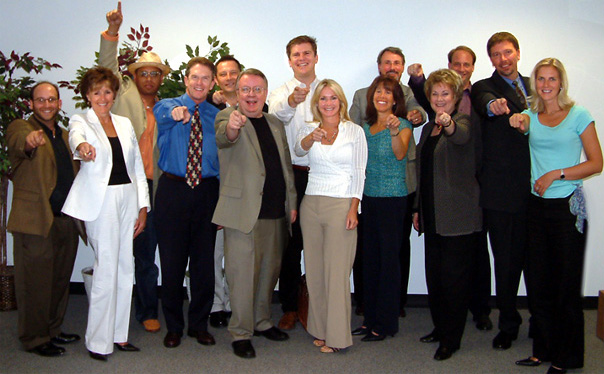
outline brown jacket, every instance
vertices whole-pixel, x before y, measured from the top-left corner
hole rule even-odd
[[[7,142],[9,158],[13,169],[13,199],[7,227],[8,232],[15,232],[48,237],[54,217],[50,204],[49,199],[56,185],[57,173],[55,156],[50,140],[43,132],[47,144],[38,147],[29,154],[25,152],[25,139],[30,132],[43,129],[41,125],[32,114],[27,120],[16,120],[10,123],[7,130]],[[62,129],[62,137],[68,150],[68,130]],[[79,163],[71,159],[75,175],[79,169]],[[79,232],[83,236],[82,226],[78,225]]]

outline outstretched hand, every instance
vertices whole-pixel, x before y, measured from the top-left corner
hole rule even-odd
[[[109,34],[113,36],[117,35],[120,27],[123,21],[123,16],[121,8],[121,1],[118,1],[117,9],[112,10],[106,14],[107,24],[108,22],[108,28],[107,30]]]

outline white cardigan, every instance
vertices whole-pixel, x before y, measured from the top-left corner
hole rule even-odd
[[[80,170],[76,177],[61,212],[84,221],[92,221],[98,218],[103,203],[109,180],[113,163],[111,146],[107,136],[94,110],[90,109],[84,114],[76,114],[69,120],[69,144],[75,160],[82,160],[75,147],[86,141],[96,149],[96,157],[95,161],[81,162]],[[149,192],[139,147],[130,119],[111,113],[111,117],[121,145],[129,178],[137,188],[138,210],[144,207],[150,210]]]

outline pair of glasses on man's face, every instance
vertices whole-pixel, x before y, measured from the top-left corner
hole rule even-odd
[[[39,98],[33,99],[33,101],[39,104],[43,104],[47,101],[50,105],[59,101],[59,99],[54,97],[49,97],[51,98]]]
[[[157,71],[140,71],[142,72],[138,72],[137,75],[143,78],[151,77],[152,78],[156,78],[160,76],[161,76],[161,72]]]
[[[253,87],[249,87],[245,86],[246,87],[240,87],[239,90],[241,92],[244,94],[248,94],[252,92],[252,91],[257,94],[261,94],[265,89],[264,87],[257,86]]]

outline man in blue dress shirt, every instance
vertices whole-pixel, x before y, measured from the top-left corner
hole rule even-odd
[[[159,180],[156,195],[156,228],[160,254],[162,278],[162,307],[168,331],[163,344],[170,349],[180,345],[184,327],[182,284],[188,262],[189,266],[191,297],[188,314],[188,335],[196,338],[199,343],[205,345],[215,345],[214,337],[207,331],[208,318],[212,305],[214,290],[214,269],[213,262],[216,227],[211,221],[218,198],[219,180],[219,166],[215,139],[214,122],[218,109],[206,101],[207,95],[214,85],[215,67],[211,61],[202,57],[195,57],[188,62],[184,78],[186,93],[180,97],[161,100],[154,108],[158,134],[157,145],[160,153],[158,165],[163,173]]]

